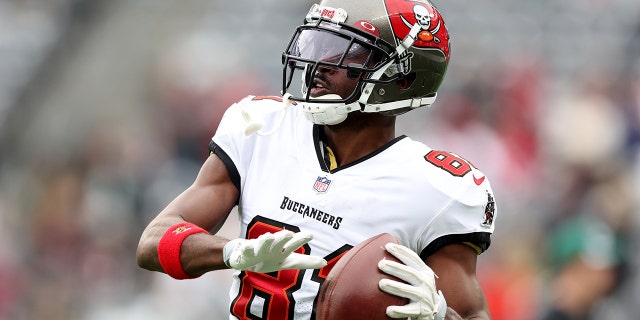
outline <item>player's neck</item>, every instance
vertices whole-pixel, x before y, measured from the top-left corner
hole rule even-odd
[[[369,154],[383,146],[390,141],[395,138],[395,117],[373,114],[352,113],[344,122],[337,125],[323,127],[323,140],[332,150],[335,156],[338,167],[342,166],[357,160]]]

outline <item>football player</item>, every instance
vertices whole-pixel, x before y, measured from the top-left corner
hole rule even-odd
[[[386,232],[398,237],[401,244],[385,246],[401,263],[384,260],[378,264],[379,269],[407,282],[384,280],[379,282],[380,290],[409,299],[409,304],[387,307],[388,317],[403,319],[490,319],[488,308],[476,276],[476,257],[488,248],[496,217],[493,193],[486,176],[466,160],[455,154],[431,148],[395,131],[396,116],[434,103],[437,91],[445,75],[450,56],[449,35],[440,12],[427,0],[388,0],[366,1],[324,0],[310,9],[303,24],[296,29],[283,55],[283,96],[250,96],[229,107],[209,145],[210,153],[193,184],[174,200],[151,221],[141,236],[137,253],[138,264],[145,269],[163,272],[177,279],[195,278],[209,271],[227,268],[235,269],[230,295],[230,319],[314,319],[317,293],[327,273],[343,253],[367,238]],[[231,240],[215,235],[236,205],[241,223],[241,237]]]

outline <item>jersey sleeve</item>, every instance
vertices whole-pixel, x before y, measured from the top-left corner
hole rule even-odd
[[[250,103],[254,96],[249,96],[230,106],[225,112],[214,135],[209,144],[209,149],[210,153],[216,154],[222,161],[226,167],[232,181],[237,188],[241,191],[242,177],[246,176],[245,173],[247,167],[246,162],[251,159],[252,145],[254,142],[254,138],[245,136],[244,129],[246,125],[241,110],[243,104]]]
[[[233,182],[238,189],[242,191],[243,182],[247,175],[247,171],[253,159],[256,148],[259,144],[263,146],[274,139],[265,139],[250,128],[254,126],[264,126],[269,133],[262,133],[262,135],[270,135],[279,128],[286,114],[284,110],[282,98],[273,96],[248,96],[229,107],[225,112],[209,145],[210,152],[216,154],[224,163]]]
[[[449,200],[440,210],[434,219],[424,231],[422,250],[419,255],[424,259],[446,245],[456,243],[466,244],[475,250],[479,254],[487,250],[491,243],[491,235],[494,230],[494,221],[496,213],[496,206],[493,192],[489,182],[482,172],[474,168],[471,172],[462,177],[457,177],[450,180],[455,182],[455,187],[448,194]]]

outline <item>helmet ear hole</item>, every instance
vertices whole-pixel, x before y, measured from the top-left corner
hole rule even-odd
[[[416,74],[417,73],[413,72],[406,75],[403,75],[400,79],[396,80],[396,84],[397,84],[400,90],[405,90],[409,89],[416,79]]]

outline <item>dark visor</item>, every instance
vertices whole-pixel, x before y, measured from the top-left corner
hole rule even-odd
[[[305,60],[316,61],[322,61],[338,63],[344,55],[345,58],[354,58],[359,57],[366,58],[360,63],[364,62],[371,52],[371,49],[366,48],[353,39],[348,39],[327,31],[314,29],[316,30],[306,29],[308,30],[301,30],[290,47],[288,53],[293,57],[297,57]]]

